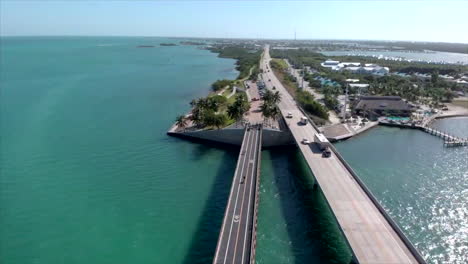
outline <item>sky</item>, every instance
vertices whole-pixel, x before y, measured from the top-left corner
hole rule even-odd
[[[468,1],[304,1],[227,1],[223,0],[199,1],[192,0],[176,1],[95,1],[91,0],[75,1],[47,1],[0,0],[0,36],[37,35],[110,36],[160,36],[177,37],[293,39],[295,31],[298,39],[349,39],[454,42],[468,43]]]

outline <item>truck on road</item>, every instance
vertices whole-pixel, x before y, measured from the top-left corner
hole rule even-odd
[[[327,150],[330,144],[330,143],[326,137],[321,133],[316,133],[314,137],[314,141],[319,147],[321,151]]]

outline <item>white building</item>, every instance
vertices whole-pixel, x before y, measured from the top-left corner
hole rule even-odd
[[[384,75],[389,74],[390,71],[388,67],[382,67],[378,65],[374,64],[363,64],[366,66],[362,67],[360,62],[342,62],[331,60],[327,60],[320,65],[323,67],[329,68],[332,70],[347,70],[360,74],[365,74]]]
[[[342,69],[350,71],[357,73],[358,74],[368,74],[381,75],[385,75],[389,73],[389,68],[387,67],[376,66],[368,67],[357,67],[354,66],[350,67],[346,67]]]

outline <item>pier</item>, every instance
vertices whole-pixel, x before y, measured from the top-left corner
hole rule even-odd
[[[446,132],[440,131],[423,124],[424,125],[416,125],[407,123],[391,122],[384,120],[379,121],[380,126],[381,125],[397,127],[403,128],[407,128],[418,129],[423,131],[434,136],[436,136],[444,140],[444,146],[449,147],[451,147],[468,146],[468,138],[463,138],[452,135]]]
[[[450,147],[463,146],[468,146],[468,138],[460,138],[441,131],[435,129],[430,127],[422,127],[423,131],[424,131],[432,135],[437,136],[443,139],[444,141],[444,146]]]
[[[316,144],[302,144],[303,139],[313,140],[316,133],[320,133],[318,129],[313,123],[302,125],[300,119],[304,114],[293,99],[273,73],[266,70],[270,60],[269,49],[267,45],[261,64],[264,73],[263,78],[266,82],[267,88],[272,90],[274,85],[281,94],[282,99],[278,106],[304,158],[312,172],[316,181],[337,221],[344,236],[353,253],[354,261],[358,263],[425,263],[425,261],[416,249],[389,215],[335,148],[331,145],[332,156],[325,159]],[[286,118],[288,113],[292,113],[292,118]]]
[[[262,124],[248,125],[245,129],[244,137],[240,151],[227,206],[224,217],[222,226],[218,240],[215,256],[213,262],[215,264],[238,263],[255,263],[256,234],[258,201],[258,196],[262,139]]]

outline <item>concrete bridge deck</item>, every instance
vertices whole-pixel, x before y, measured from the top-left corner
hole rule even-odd
[[[258,195],[258,182],[260,167],[260,160],[262,136],[262,125],[256,125],[245,130],[244,137],[239,156],[238,161],[222,226],[220,233],[213,263],[217,264],[236,263],[254,263],[255,247],[256,218]]]
[[[355,261],[359,263],[425,263],[425,261],[392,220],[347,164],[341,159],[338,152],[332,148],[334,152],[330,158],[323,158],[320,150],[313,144],[304,145],[300,142],[305,138],[312,141],[318,130],[310,124],[304,125],[299,124],[300,118],[303,114],[292,98],[272,71],[267,70],[270,59],[268,46],[265,50],[260,66],[263,70],[263,78],[269,90],[274,86],[280,92],[282,97],[279,107],[284,118],[288,113],[292,113],[293,118],[287,119],[287,123],[303,156],[307,162],[331,209],[354,255]]]

